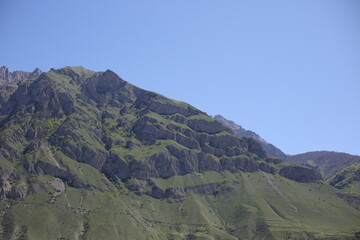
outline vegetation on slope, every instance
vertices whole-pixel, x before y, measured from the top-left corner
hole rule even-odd
[[[335,176],[339,172],[348,167],[354,163],[360,163],[360,156],[352,155],[345,153],[334,152],[326,151],[319,151],[315,152],[311,152],[289,156],[287,160],[295,163],[300,164],[316,169],[321,173],[325,180],[327,180]]]
[[[320,180],[321,176],[311,169],[282,161],[267,155],[260,145],[250,138],[240,138],[232,134],[231,130],[188,104],[169,99],[155,93],[143,90],[128,83],[110,71],[96,73],[79,67],[73,68],[68,67],[41,74],[38,78],[0,87],[0,153],[1,239],[244,239],[307,239],[330,237],[350,237],[358,230],[360,212],[337,196],[340,192]]]

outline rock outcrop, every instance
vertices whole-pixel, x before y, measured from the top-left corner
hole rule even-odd
[[[323,179],[322,178],[321,174],[311,169],[305,167],[299,166],[286,166],[282,168],[281,169],[279,173],[279,174],[284,177],[300,182],[308,183],[311,182],[321,181]]]
[[[13,83],[24,80],[34,78],[40,76],[40,74],[43,72],[38,68],[37,68],[32,72],[18,71],[10,72],[8,68],[4,66],[2,67],[0,67],[0,85],[4,85],[9,83]]]

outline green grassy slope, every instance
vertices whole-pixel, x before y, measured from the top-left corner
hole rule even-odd
[[[90,190],[79,189],[66,186],[64,191],[54,198],[55,189],[49,185],[50,178],[44,181],[46,188],[38,193],[17,201],[8,200],[2,203],[2,210],[7,209],[2,219],[3,239],[177,239],[294,239],[298,238],[303,239],[314,237],[322,238],[335,236],[339,238],[353,235],[359,228],[360,212],[348,205],[337,196],[337,190],[324,183],[300,183],[278,176],[261,172],[253,173],[228,173],[206,172],[202,174],[197,173],[174,177],[169,179],[152,179],[156,184],[164,188],[197,186],[199,177],[202,185],[217,182],[222,184],[215,190],[214,194],[200,194],[188,189],[182,199],[167,198],[163,199],[157,199],[144,195],[137,195],[127,189],[124,183],[119,183],[116,187],[111,185],[108,191]]]
[[[358,209],[360,209],[360,163],[355,163],[341,171],[333,177],[327,180],[328,183],[341,191],[343,194],[339,195],[343,198],[349,203]]]

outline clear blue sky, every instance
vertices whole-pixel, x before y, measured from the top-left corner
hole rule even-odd
[[[12,70],[23,70],[32,71],[36,66],[47,72],[51,67],[58,68],[65,66],[82,66],[96,71],[113,70],[126,80],[140,87],[160,93],[171,98],[187,102],[211,115],[220,114],[255,132],[287,153],[292,154],[315,150],[326,150],[341,151],[360,155],[360,1],[356,0],[297,0],[252,1],[189,0],[173,1],[143,0],[115,1],[64,0],[60,1],[38,0],[0,0],[0,65],[6,65]]]

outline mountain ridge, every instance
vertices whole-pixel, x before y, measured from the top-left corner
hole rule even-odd
[[[243,137],[250,137],[254,138],[257,142],[259,142],[266,152],[271,155],[279,158],[283,160],[287,159],[288,155],[281,151],[280,149],[269,143],[258,135],[258,134],[250,130],[246,130],[241,126],[232,121],[227,119],[220,115],[216,115],[215,114],[214,119],[222,123],[227,126],[233,130],[236,135]]]
[[[214,119],[224,124],[234,131],[234,133],[241,137],[248,136],[253,138],[262,145],[264,149],[267,153],[271,155],[279,158],[285,161],[292,162],[309,167],[315,169],[321,173],[325,180],[331,178],[344,169],[355,163],[360,163],[360,156],[340,152],[332,151],[313,151],[304,153],[296,154],[286,154],[276,147],[270,143],[261,138],[258,134],[252,131],[244,129],[239,125],[232,121],[227,119],[220,115],[215,115]]]
[[[360,156],[348,154],[349,153],[344,153],[332,151],[316,151],[312,152],[309,152],[301,154],[289,155],[288,160],[289,161],[307,166],[313,168],[318,169],[322,174],[325,180],[329,179],[344,169],[355,163],[360,163]]]

